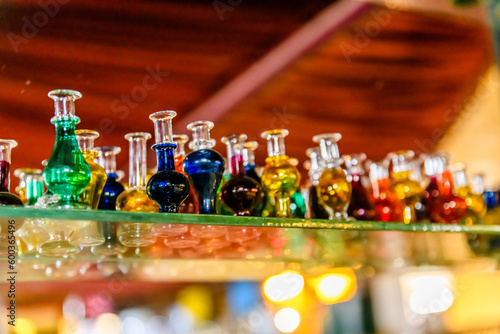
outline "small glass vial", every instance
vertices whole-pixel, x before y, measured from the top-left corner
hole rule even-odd
[[[484,187],[484,182],[482,178],[476,178],[476,182],[474,182],[474,187],[469,186],[467,179],[466,168],[463,163],[453,165],[453,170],[454,182],[456,194],[465,200],[468,208],[468,212],[465,218],[465,224],[470,225],[481,224],[487,210],[486,204],[483,197]]]
[[[116,146],[106,146],[94,148],[98,153],[98,162],[101,167],[103,167],[107,175],[107,179],[99,202],[98,209],[101,210],[116,210],[116,202],[119,195],[124,191],[124,187],[118,180],[118,175],[116,169],[116,155],[121,152],[121,148]],[[99,224],[100,232],[104,237],[105,241],[103,245],[92,247],[91,251],[94,255],[103,256],[115,256],[124,253],[128,249],[119,243],[117,237],[117,231],[118,223],[102,222]]]
[[[329,219],[342,219],[344,220],[348,218],[347,211],[350,203],[352,188],[343,169],[341,168],[342,160],[340,158],[337,143],[342,137],[340,133],[330,133],[317,135],[313,137],[313,142],[320,144],[321,154],[325,167],[321,175],[318,180],[319,195],[330,215]]]
[[[34,168],[19,168],[14,171],[14,175],[19,178],[19,185],[15,189],[23,203],[26,205],[31,206],[35,204],[37,199],[43,195],[44,189],[42,170]]]
[[[224,170],[224,159],[218,152],[212,149],[215,145],[215,140],[210,138],[210,131],[213,127],[215,123],[208,121],[198,121],[188,125],[188,130],[192,131],[192,140],[188,145],[193,151],[186,156],[183,165],[183,169],[195,190],[199,205],[199,214],[216,214],[216,205],[217,193],[222,177]],[[191,234],[195,237],[215,238],[226,234],[227,228],[223,226],[205,225],[195,225],[191,227]]]
[[[392,172],[391,176],[392,180],[392,186],[396,195],[400,202],[403,221],[406,224],[418,221],[417,212],[423,208],[421,200],[424,190],[418,181],[413,179],[414,165],[412,164],[412,160],[415,156],[414,152],[410,150],[402,150],[389,153],[388,157],[392,162]]]
[[[0,206],[4,205],[23,206],[23,203],[20,198],[10,192],[10,175],[11,153],[12,148],[16,148],[18,144],[15,140],[5,139],[0,139]]]
[[[378,221],[389,222],[403,222],[402,206],[391,186],[388,168],[389,163],[386,159],[378,163],[374,162],[370,164],[370,170],[369,174],[371,183],[376,214],[376,218]]]
[[[117,199],[116,208],[119,211],[159,212],[159,206],[148,197],[146,189],[147,152],[146,147],[147,140],[151,138],[151,134],[143,132],[137,132],[135,133],[128,133],[124,138],[129,141],[129,188],[120,194]],[[118,234],[119,240],[124,246],[131,247],[145,247],[154,244],[156,240],[152,229],[154,224],[146,223],[129,223],[118,226]]]
[[[312,147],[306,150],[306,154],[310,159],[308,164],[304,164],[308,167],[309,180],[307,185],[308,203],[308,218],[317,219],[328,219],[329,215],[325,208],[324,203],[320,200],[318,185],[319,187],[319,179],[322,173],[324,167],[324,163],[321,157],[321,151],[319,146],[315,146],[317,147]]]
[[[174,134],[172,137],[173,141],[178,145],[174,150],[175,169],[179,172],[185,174],[182,167],[186,155],[185,150],[185,144],[188,142],[189,138],[186,134],[176,135]],[[195,214],[199,213],[199,205],[194,188],[190,185],[190,189],[188,197],[182,202],[179,209],[179,213],[188,213]]]
[[[347,211],[349,216],[353,217],[357,220],[371,221],[375,219],[376,213],[367,191],[362,183],[362,179],[364,172],[363,164],[366,159],[366,153],[345,155],[343,160],[348,172],[348,180],[350,179],[352,190],[351,200]]]
[[[78,145],[75,134],[75,126],[81,121],[75,114],[75,110],[74,101],[82,97],[80,93],[76,91],[62,89],[49,92],[48,96],[54,100],[55,106],[55,115],[51,120],[56,129],[56,138],[53,152],[43,173],[45,183],[50,192],[59,196],[59,201],[51,206],[58,208],[74,208],[85,209],[89,207],[73,201],[72,198],[81,194],[88,185],[91,179],[91,171]]]
[[[298,189],[300,182],[300,174],[297,168],[290,163],[289,158],[285,152],[285,143],[284,139],[288,134],[288,130],[284,129],[274,129],[262,133],[261,137],[267,140],[268,157],[266,159],[266,165],[262,177],[262,184],[269,197],[274,197],[275,201],[275,216],[281,218],[293,218],[290,199],[293,193]]]

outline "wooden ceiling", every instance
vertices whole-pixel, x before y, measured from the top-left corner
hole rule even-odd
[[[252,1],[242,1],[239,5],[216,10],[212,1],[92,1],[74,0],[59,6],[57,14],[23,37],[27,22],[40,17],[41,6],[35,1],[6,1],[0,5],[0,137],[16,139],[20,144],[13,153],[13,167],[40,166],[40,161],[50,156],[54,141],[54,129],[49,121],[53,113],[53,105],[46,93],[52,89],[69,88],[81,91],[84,97],[77,102],[77,114],[83,120],[78,128],[92,128],[102,133],[97,145],[116,145],[127,148],[123,136],[129,132],[154,130],[147,115],[158,110],[173,109],[179,113],[173,125],[175,133],[183,133],[190,114],[269,52],[331,5],[329,1]],[[484,23],[451,15],[405,11],[391,11],[388,18],[365,44],[356,44],[360,32],[378,22],[373,15],[388,10],[380,6],[371,6],[341,29],[331,34],[263,85],[258,85],[252,94],[222,113],[205,113],[205,118],[217,122],[212,136],[217,139],[229,133],[242,132],[263,143],[259,135],[262,130],[277,127],[289,128],[286,153],[303,161],[313,135],[325,132],[343,133],[340,149],[342,153],[365,151],[371,158],[379,158],[395,148],[430,149],[453,120],[463,103],[473,92],[480,76],[491,63],[492,51],[489,30]],[[159,69],[161,74],[155,87],[142,88],[149,69]],[[118,167],[127,171],[127,150],[119,156]],[[126,97],[141,91],[147,94],[126,105]],[[357,48],[347,62],[341,46]],[[266,154],[263,145],[256,158],[263,165]],[[216,149],[225,154],[225,149],[219,142]]]

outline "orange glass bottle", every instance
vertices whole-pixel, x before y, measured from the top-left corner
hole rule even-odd
[[[388,165],[388,161],[383,161],[376,163],[374,162],[370,164],[370,170],[369,174],[372,187],[373,197],[377,220],[387,222],[403,222],[403,217],[401,209],[402,205],[391,187],[389,178]]]

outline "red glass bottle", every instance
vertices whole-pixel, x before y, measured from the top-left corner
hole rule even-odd
[[[344,155],[344,162],[347,168],[348,174],[348,179],[351,182],[352,190],[351,200],[347,211],[349,216],[353,217],[358,220],[375,220],[376,214],[374,207],[369,198],[368,193],[362,183],[362,178],[364,174],[363,163],[366,159],[366,155],[363,153],[360,154]]]
[[[426,159],[426,168],[428,164],[431,178],[435,177],[437,185],[438,196],[433,199],[429,202],[429,217],[432,222],[447,223],[459,223],[464,219],[467,214],[467,205],[464,199],[453,194],[453,180],[451,171],[449,170],[448,161],[448,157],[443,153],[438,153],[431,156]]]
[[[175,169],[180,172],[187,176],[184,172],[182,166],[186,155],[185,150],[185,144],[189,141],[188,135],[182,134],[180,135],[173,135],[172,137],[177,146],[174,150]],[[199,213],[199,205],[194,188],[190,185],[190,191],[188,197],[182,202],[180,206],[179,213],[190,213],[195,214]]]
[[[13,140],[5,139],[0,139],[0,205],[5,205],[22,206],[23,204],[20,198],[10,192],[10,174],[11,154],[11,150],[17,146],[17,142]]]
[[[403,217],[401,209],[402,205],[394,192],[391,188],[388,167],[388,162],[384,160],[384,161],[378,163],[374,162],[370,164],[370,172],[369,172],[371,184],[376,215],[376,220],[387,222],[403,222]]]

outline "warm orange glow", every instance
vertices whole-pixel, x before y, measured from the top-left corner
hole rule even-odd
[[[310,282],[316,293],[317,298],[322,304],[326,304],[328,305],[348,301],[355,295],[357,288],[356,278],[352,269],[348,268],[337,268],[316,278],[311,278]]]

